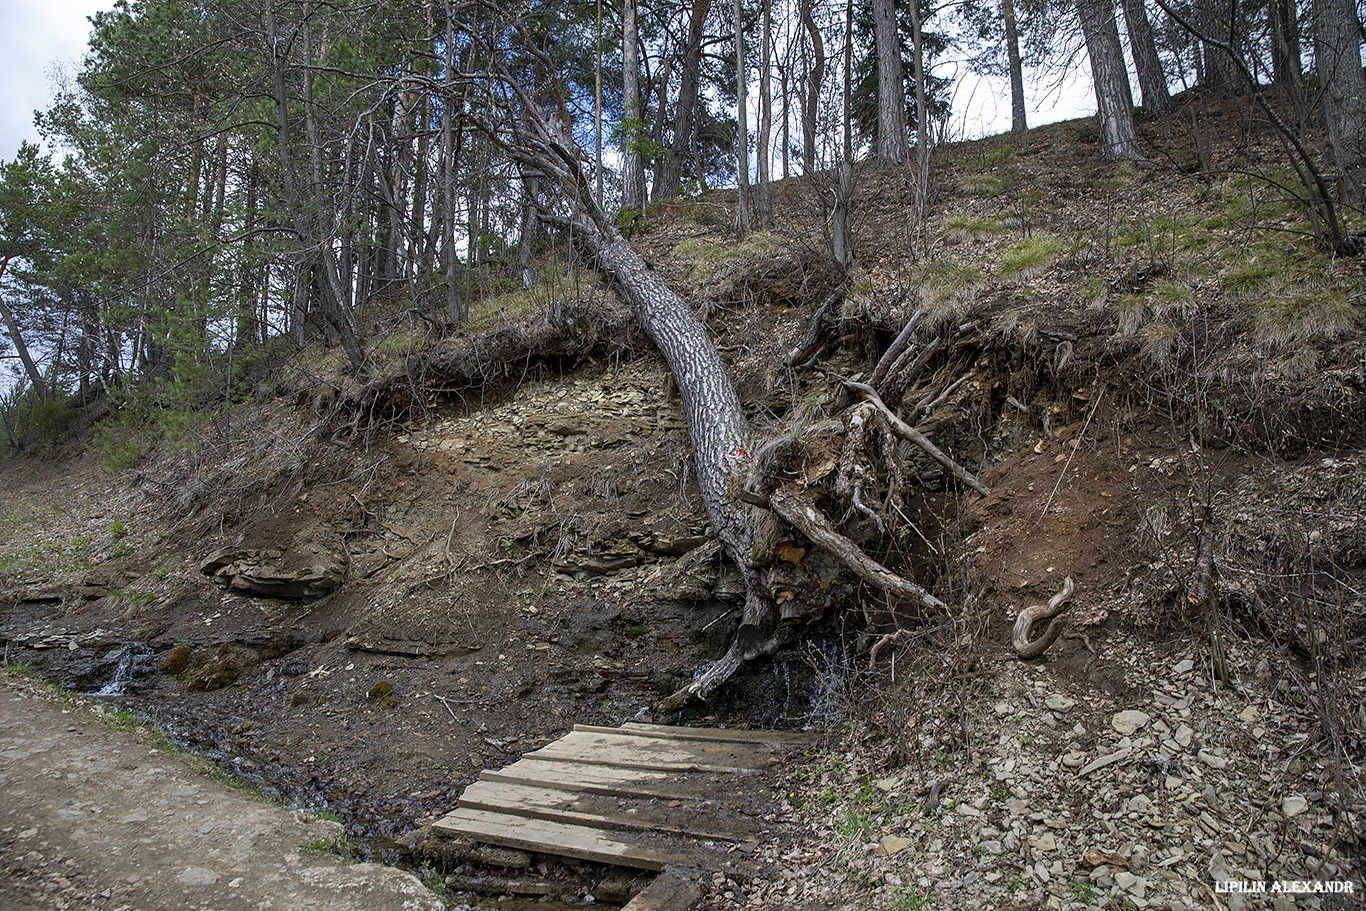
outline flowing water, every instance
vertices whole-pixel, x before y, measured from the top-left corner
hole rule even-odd
[[[138,643],[125,645],[112,662],[114,666],[111,676],[99,689],[93,691],[89,694],[98,697],[111,697],[127,695],[137,679],[149,672],[153,652],[148,646]]]

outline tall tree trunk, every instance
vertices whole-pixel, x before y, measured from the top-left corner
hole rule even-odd
[[[762,230],[771,228],[773,223],[773,204],[771,180],[771,136],[772,128],[771,61],[772,38],[771,25],[771,3],[765,2],[762,10],[760,79],[759,83],[760,99],[760,118],[757,148],[757,178],[758,182],[756,214],[758,227]]]
[[[1315,60],[1323,96],[1324,117],[1336,167],[1342,184],[1342,196],[1349,205],[1361,206],[1366,200],[1366,80],[1363,74],[1361,55],[1361,29],[1353,0],[1313,0]]]
[[[636,0],[623,0],[623,77],[624,93],[622,210],[628,212],[644,210],[646,201],[645,172],[641,148],[644,138],[643,109],[639,79],[640,63]]]
[[[897,18],[897,0],[873,0],[873,6],[876,55],[878,71],[878,129],[876,147],[876,159],[879,164],[899,164],[907,162],[910,156],[906,112],[906,91]]]
[[[782,100],[782,118],[781,141],[782,152],[781,163],[781,170],[782,180],[786,181],[789,176],[790,138],[790,87],[789,82],[790,72],[787,64],[790,60],[790,54],[787,60],[780,67],[780,96]]]
[[[666,58],[657,77],[653,78],[657,113],[652,126],[653,133],[652,156],[650,164],[651,180],[650,198],[653,203],[669,197],[661,196],[664,172],[667,167],[668,152],[664,142],[667,138],[665,113],[668,108],[668,91],[671,80],[673,58]]]
[[[603,126],[603,97],[602,82],[603,60],[602,29],[603,21],[602,0],[597,0],[596,9],[595,96],[594,113],[595,135],[595,202],[600,208],[604,203]]]
[[[238,269],[237,314],[236,331],[234,343],[240,346],[252,347],[264,341],[256,312],[257,291],[254,232],[257,220],[259,172],[252,159],[247,159],[244,166],[244,173],[242,178],[246,191],[243,227],[245,236],[241,245]]]
[[[1237,31],[1234,17],[1235,5],[1227,0],[1196,0],[1194,12],[1197,26],[1203,38],[1213,38],[1225,46],[1221,47],[1202,40],[1204,67],[1202,84],[1217,97],[1225,98],[1249,94],[1255,87],[1245,69],[1233,59],[1231,51],[1239,52],[1244,43],[1241,36]]]
[[[429,272],[430,264],[427,258],[428,171],[430,139],[427,127],[430,114],[430,96],[424,93],[415,111],[416,152],[413,163],[414,176],[413,185],[411,215],[408,226],[408,250],[407,260],[408,278],[413,278],[419,270]]]
[[[819,102],[826,64],[826,58],[823,38],[812,13],[812,0],[800,0],[800,15],[811,44],[811,60],[807,75],[802,111],[803,141],[803,174],[810,174],[815,170],[817,159],[817,127]]]
[[[847,271],[853,264],[853,252],[850,225],[850,210],[853,193],[852,94],[853,0],[846,0],[844,45],[843,114],[843,154],[839,162],[835,201],[831,214],[831,256],[836,265]]]
[[[1077,0],[1077,7],[1091,64],[1101,135],[1102,154],[1109,159],[1140,159],[1141,155],[1132,117],[1132,98],[1116,23],[1113,0]]]
[[[1273,79],[1277,84],[1298,84],[1303,76],[1296,0],[1269,0],[1267,9],[1269,29],[1272,37]]]
[[[1123,0],[1123,11],[1141,94],[1141,105],[1144,112],[1151,115],[1167,114],[1172,108],[1172,101],[1146,9],[1144,0]]]
[[[1005,30],[1011,97],[1012,133],[1022,133],[1027,131],[1026,112],[1022,68],[1022,59],[1019,44],[1019,35],[1014,4],[1014,0],[1002,0],[1002,12]]]
[[[747,91],[748,74],[745,62],[745,49],[741,0],[734,0],[733,15],[736,61],[737,124],[736,141],[737,177],[737,227],[742,237],[752,231],[752,218],[750,210],[748,124],[747,109],[748,102]]]
[[[913,52],[917,123],[916,172],[916,195],[915,199],[917,231],[923,226],[923,220],[927,212],[930,163],[930,140],[928,128],[927,76],[924,65],[923,24],[918,0],[909,0],[913,27]]]
[[[455,113],[453,109],[456,104],[455,79],[455,48],[456,32],[453,0],[448,0],[446,10],[445,61],[445,89],[442,105],[442,198],[443,202],[442,223],[443,229],[442,252],[447,320],[456,327],[463,323],[466,315],[461,299],[455,229],[456,181]]]
[[[685,163],[692,147],[692,142],[696,129],[696,113],[700,81],[703,41],[705,37],[705,22],[713,0],[693,0],[689,22],[687,44],[684,48],[678,98],[676,105],[672,139],[665,156],[665,160],[655,198],[668,199],[677,196],[680,190]]]
[[[278,33],[274,12],[276,0],[269,0],[265,5],[267,37],[273,56],[273,89],[276,118],[277,143],[287,203],[296,234],[305,246],[307,256],[321,259],[320,270],[327,273],[321,289],[321,300],[325,319],[337,333],[354,372],[358,375],[364,374],[366,360],[352,329],[349,317],[342,309],[341,303],[345,298],[340,286],[331,233],[320,230],[320,217],[316,210],[318,202],[311,192],[306,204],[299,189],[291,145],[285,63],[279,52],[287,46],[277,41]],[[313,101],[311,95],[311,75],[305,69],[304,107],[307,139],[310,147],[310,161],[313,173],[311,187],[322,187],[321,143],[313,113]],[[307,5],[304,7],[302,32],[306,56],[310,54]]]

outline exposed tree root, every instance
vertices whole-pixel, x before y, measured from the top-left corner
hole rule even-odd
[[[1044,606],[1030,606],[1021,611],[1012,629],[1012,645],[1018,656],[1025,659],[1039,658],[1061,635],[1064,628],[1063,618],[1059,616],[1065,609],[1074,591],[1073,581],[1069,575],[1064,580],[1062,589]],[[1031,641],[1031,636],[1034,624],[1043,620],[1051,620],[1042,636]]]
[[[871,558],[854,542],[834,529],[829,520],[817,506],[810,492],[790,485],[786,485],[774,491],[769,498],[771,507],[776,514],[805,535],[814,543],[836,556],[863,580],[890,594],[911,599],[922,605],[937,610],[948,611],[947,605],[920,586],[895,573]]]
[[[917,445],[943,466],[958,480],[984,495],[988,495],[990,490],[943,452],[926,437],[897,417],[884,402],[872,386],[862,383],[846,380],[845,385],[851,389],[858,392],[880,412],[894,432]]]

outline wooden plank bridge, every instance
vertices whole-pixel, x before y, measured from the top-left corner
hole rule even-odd
[[[674,727],[629,723],[617,728],[576,725],[569,734],[502,769],[486,771],[465,790],[455,809],[433,825],[437,831],[484,843],[650,871],[676,865],[698,871],[755,874],[747,858],[765,832],[757,818],[763,803],[771,797],[764,774],[811,743],[807,734]]]

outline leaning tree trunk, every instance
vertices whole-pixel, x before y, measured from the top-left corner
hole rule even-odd
[[[674,699],[704,698],[743,663],[761,653],[778,616],[773,602],[762,589],[758,570],[771,559],[771,548],[776,539],[776,522],[771,514],[737,500],[755,449],[754,438],[734,387],[717,350],[703,325],[686,305],[615,229],[579,222],[574,234],[615,284],[666,361],[682,399],[703,504],[714,531],[728,555],[740,569],[747,590],[739,634],[729,652],[698,679],[675,695]]]
[[[585,160],[564,124],[544,118],[528,95],[514,86],[531,129],[514,133],[513,140],[503,146],[525,176],[531,174],[558,181],[561,196],[572,201],[576,211],[572,219],[554,213],[550,204],[543,205],[542,219],[568,231],[613,282],[667,362],[683,403],[702,500],[716,538],[740,571],[745,584],[745,603],[736,640],[727,653],[696,680],[665,701],[676,706],[691,698],[704,698],[752,657],[775,650],[782,638],[777,619],[799,622],[824,610],[827,603],[820,595],[830,590],[808,578],[807,584],[789,585],[774,564],[780,517],[864,580],[896,597],[914,597],[922,606],[943,609],[942,602],[864,555],[853,542],[837,532],[808,492],[772,488],[787,483],[785,469],[772,470],[785,448],[802,446],[798,440],[786,438],[759,445],[744,415],[736,390],[705,327],[665,281],[638,255],[592,199],[591,187],[580,163]],[[763,489],[750,488],[757,478]]]
[[[1102,152],[1106,158],[1138,160],[1141,156],[1132,116],[1132,97],[1117,29],[1113,0],[1077,0],[1077,7],[1091,64],[1101,132]]]
[[[6,331],[24,367],[30,381],[40,401],[46,401],[51,397],[42,373],[33,360],[26,344],[18,321],[10,308],[0,298],[0,320],[4,323]],[[0,267],[1,278],[9,261],[8,257]]]

